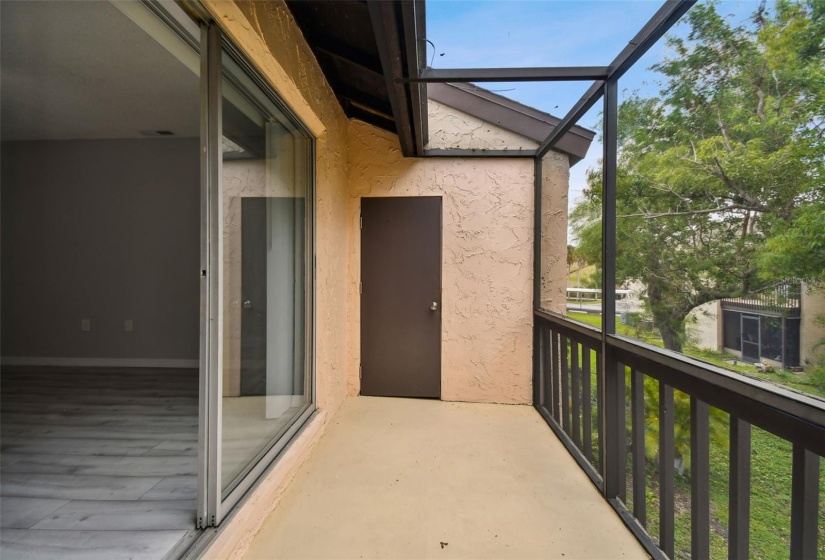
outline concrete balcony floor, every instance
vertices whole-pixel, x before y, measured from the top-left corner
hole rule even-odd
[[[281,502],[256,536],[246,557],[252,559],[287,558],[611,558],[647,558],[645,552],[532,407],[444,402],[433,400],[356,397],[347,400],[313,453],[286,490]]]

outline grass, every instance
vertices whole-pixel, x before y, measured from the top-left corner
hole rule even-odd
[[[789,558],[790,542],[790,514],[792,447],[789,442],[755,427],[752,431],[750,546],[750,557],[756,559]],[[727,558],[729,452],[727,442],[711,438],[710,461],[711,541],[711,558]],[[783,370],[772,373],[759,372],[753,365],[728,363],[733,358],[727,354],[687,347],[684,354],[736,372],[823,397],[825,392],[808,377]],[[690,470],[676,477],[676,513],[675,526],[676,558],[690,558]],[[649,459],[646,463],[646,473],[648,532],[658,541],[658,465]],[[825,558],[825,461],[821,461],[820,479],[819,558]],[[662,341],[651,333],[638,333],[634,327],[617,324],[619,334],[641,339],[662,347]],[[572,319],[601,328],[601,315],[570,312],[568,316]],[[628,501],[632,495],[631,469],[628,464]]]

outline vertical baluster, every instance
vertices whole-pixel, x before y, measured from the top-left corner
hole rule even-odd
[[[659,385],[659,454],[660,460],[659,471],[660,509],[659,514],[660,518],[659,535],[660,547],[669,558],[674,556],[674,534],[675,529],[674,500],[674,389],[660,380]]]
[[[581,369],[582,381],[583,432],[583,449],[585,457],[590,464],[593,464],[592,439],[592,414],[591,377],[592,373],[591,368],[591,349],[587,346],[582,345],[582,365]]]
[[[619,455],[618,459],[619,463],[619,492],[618,496],[621,501],[626,504],[627,500],[627,456],[628,452],[627,439],[627,427],[626,408],[627,404],[626,393],[627,389],[626,374],[626,368],[623,364],[617,368],[618,400],[618,405],[620,409],[620,420],[617,426],[618,448]]]
[[[644,374],[634,369],[631,373],[631,435],[633,479],[633,514],[643,527],[646,527],[646,488],[645,449],[645,418],[644,395]]]
[[[597,392],[597,417],[596,419],[598,446],[599,465],[603,480],[606,478],[606,448],[604,438],[605,427],[606,405],[604,394],[605,392],[604,387],[605,383],[604,376],[604,371],[602,367],[603,354],[600,350],[596,350],[596,370]]]
[[[543,404],[545,409],[552,414],[552,405],[555,394],[552,381],[552,361],[553,355],[551,341],[552,340],[550,328],[543,328],[541,332],[542,364],[543,396],[544,399]]]
[[[560,338],[560,353],[559,353],[561,365],[561,396],[562,426],[564,431],[570,436],[570,397],[568,357],[568,338],[562,335]]]
[[[559,334],[554,331],[551,338],[551,371],[553,398],[551,411],[553,416],[557,423],[560,423],[559,398],[560,365],[561,361],[559,350]]]
[[[581,400],[580,381],[581,371],[579,367],[579,358],[578,354],[580,346],[574,339],[570,339],[571,380],[572,394],[572,439],[575,444],[580,450],[582,446],[581,431]]]
[[[543,321],[538,317],[534,315],[533,336],[533,405],[537,407],[544,406],[544,379],[545,371],[543,368],[543,355],[546,351],[544,347],[542,334],[544,330]]]
[[[710,512],[709,489],[709,409],[708,405],[692,396],[690,400],[691,425],[690,429],[691,449],[691,558],[704,559],[709,558],[710,552]]]
[[[819,483],[820,459],[818,455],[807,450],[799,444],[794,444],[793,449],[791,519],[791,559],[816,559],[817,555],[819,508],[818,502],[819,494]]]
[[[612,351],[608,350],[608,355],[602,358],[605,359],[604,399],[604,415],[605,439],[603,443],[604,457],[604,491],[607,498],[618,498],[623,502],[626,497],[626,460],[627,446],[626,442],[625,385],[625,366],[616,360]]]
[[[732,415],[730,415],[730,460],[729,483],[729,509],[728,554],[730,560],[746,560],[749,556],[749,525],[750,503],[750,488],[751,428],[750,424]]]

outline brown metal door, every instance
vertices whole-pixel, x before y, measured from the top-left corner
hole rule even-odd
[[[441,224],[442,206],[440,197],[394,197],[390,198],[363,198],[361,209],[362,226],[361,321],[361,394],[376,396],[422,397],[440,397],[441,379]]]

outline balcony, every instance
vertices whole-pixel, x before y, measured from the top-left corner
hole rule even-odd
[[[333,425],[289,487],[280,504],[251,543],[247,558],[548,558],[647,558],[641,547],[532,407],[425,400],[352,397],[345,402]]]
[[[820,399],[763,383],[707,364],[583,325],[555,313],[535,311],[536,348],[533,407],[411,399],[350,397],[250,543],[245,558],[429,558],[440,556],[463,558],[645,558],[764,557],[762,543],[751,546],[751,521],[767,502],[788,519],[774,530],[786,542],[789,558],[821,558],[823,545],[820,457],[825,451],[825,403]],[[753,441],[775,437],[788,452],[790,504],[783,504],[780,496],[761,496],[754,472],[765,471]],[[724,444],[719,444],[719,429],[724,429]]]

